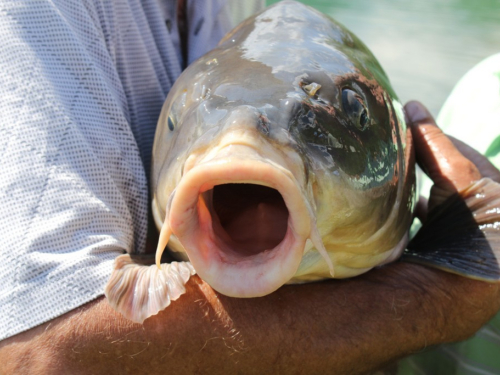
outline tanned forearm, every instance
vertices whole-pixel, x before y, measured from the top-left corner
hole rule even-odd
[[[161,313],[146,320],[143,325],[130,322],[114,311],[103,298],[33,329],[0,342],[0,374],[119,374],[274,373],[299,374],[316,373],[361,374],[380,368],[404,356],[424,350],[432,345],[462,340],[471,335],[492,317],[500,307],[500,284],[488,284],[417,265],[398,262],[378,268],[356,278],[295,286],[286,286],[266,297],[247,299],[235,299],[219,295],[196,276],[187,284],[187,293]],[[417,158],[436,184],[442,200],[454,192],[462,189],[481,176],[498,178],[494,168],[485,164],[477,154],[466,160],[436,126],[430,114],[418,103],[412,102],[405,108],[412,125],[412,132],[417,148]]]
[[[236,299],[219,295],[197,277],[188,283],[188,292],[164,311],[140,324],[130,322],[111,309],[105,299],[100,299],[55,320],[2,342],[0,348],[0,365],[4,373],[23,374],[99,374],[122,373],[144,374],[243,373],[271,373],[304,374],[311,373],[362,374],[381,367],[406,355],[423,350],[435,344],[462,340],[472,334],[500,308],[498,285],[475,281],[417,265],[396,263],[372,271],[357,278],[296,286],[286,286],[266,297],[250,299]]]

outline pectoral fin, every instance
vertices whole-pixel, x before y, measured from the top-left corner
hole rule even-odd
[[[483,178],[464,190],[454,195],[431,212],[428,218],[418,233],[411,241],[400,260],[420,263],[474,279],[492,282],[500,282],[500,185],[488,178]]]
[[[155,265],[143,265],[136,262],[128,254],[119,256],[115,261],[115,267],[105,290],[105,294],[111,306],[127,318],[135,322],[141,323],[147,318],[166,308],[170,302],[179,298],[186,291],[184,286],[191,276],[196,273],[190,262],[175,262],[163,264],[159,267]]]

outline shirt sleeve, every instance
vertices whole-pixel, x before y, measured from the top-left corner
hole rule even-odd
[[[187,25],[188,23],[187,37],[189,42],[187,48],[187,64],[190,64],[211,49],[215,47],[214,41],[219,41],[233,26],[230,16],[230,7],[226,5],[226,1],[222,0],[207,1],[187,0]]]
[[[2,39],[0,50],[0,260],[0,340],[26,330],[67,312],[102,295],[116,256],[125,251],[142,251],[145,245],[149,202],[147,178],[156,122],[167,92],[180,72],[178,57],[155,0],[130,1],[53,0],[7,0],[0,3],[0,32]]]

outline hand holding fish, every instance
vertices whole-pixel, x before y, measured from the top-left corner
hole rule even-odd
[[[413,119],[413,136],[418,154],[417,159],[420,165],[426,168],[425,172],[436,182],[432,192],[432,201],[428,203],[426,198],[421,198],[416,209],[416,215],[424,221],[429,210],[438,205],[455,192],[462,190],[481,177],[486,177],[500,183],[500,171],[481,154],[466,144],[452,137],[448,137],[449,141],[445,140],[446,136],[440,131],[430,113],[419,102],[410,102],[405,107],[407,115],[411,114]],[[441,158],[425,148],[434,147],[435,142],[441,142]],[[460,170],[469,172],[458,175],[453,174],[452,170]],[[456,157],[456,152],[461,154]],[[455,177],[450,179],[450,175]],[[460,157],[462,155],[467,158]]]
[[[361,374],[381,367],[393,361],[432,345],[460,340],[470,336],[500,308],[499,285],[473,280],[419,265],[397,262],[373,270],[356,278],[293,286],[286,286],[263,298],[239,299],[226,297],[215,292],[195,275],[186,285],[187,293],[167,309],[145,321],[143,325],[133,323],[111,309],[105,299],[101,299],[29,331],[1,342],[0,362],[33,373],[123,373],[127,370],[136,374],[177,373],[284,372],[326,372],[338,374]],[[424,170],[431,171],[437,187],[432,191],[454,191],[457,183],[468,184],[490,170],[482,168],[483,163],[473,160],[480,169],[475,169],[437,128],[423,132],[434,124],[430,117],[422,118],[423,108],[414,103],[406,109],[416,142],[422,146],[417,149],[417,158]]]
[[[171,89],[160,118],[153,153],[152,187],[154,221],[161,231],[155,265],[143,267],[138,260],[145,246],[123,246],[130,254],[119,257],[105,297],[0,342],[0,372],[48,374],[171,373],[366,373],[431,345],[459,340],[471,335],[499,309],[499,287],[497,282],[500,276],[498,265],[498,185],[485,178],[499,175],[478,156],[460,152],[439,130],[427,112],[415,103],[406,106],[408,127],[405,123],[403,109],[381,66],[362,42],[338,23],[298,3],[286,1],[248,19],[222,40],[221,45],[189,66]],[[415,193],[414,156],[435,182],[429,205],[422,212],[423,228],[407,246]],[[181,262],[166,263],[161,257],[166,244]],[[412,263],[395,261],[401,256]]]
[[[403,109],[382,68],[368,49],[349,30],[314,10],[294,2],[282,2],[249,18],[226,36],[216,48],[193,63],[184,71],[168,94],[159,119],[153,150],[151,180],[153,218],[160,233],[155,266],[148,266],[135,260],[145,252],[140,248],[130,248],[128,254],[119,257],[105,290],[110,305],[129,319],[140,323],[164,309],[184,293],[184,285],[195,272],[215,290],[227,296],[242,298],[263,297],[288,284],[357,276],[401,257],[481,280],[498,281],[500,277],[496,255],[489,245],[499,237],[494,225],[500,216],[490,209],[499,205],[498,186],[490,180],[477,181],[481,177],[474,164],[463,158],[450,141],[433,127],[423,125],[414,130],[415,148],[412,141],[412,132],[405,124]],[[456,192],[456,197],[447,201],[446,209],[435,210],[412,242],[408,244],[415,199],[415,150],[436,183],[430,203],[432,209]],[[464,233],[476,238],[474,252],[468,253],[462,245]],[[161,259],[165,249],[179,262],[169,263]],[[462,169],[462,174],[450,179],[448,171]],[[441,142],[442,152],[435,149],[435,142]],[[281,29],[280,33],[270,33],[268,28]]]

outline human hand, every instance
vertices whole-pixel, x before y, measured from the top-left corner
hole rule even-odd
[[[448,136],[455,146],[461,153],[465,157],[474,163],[474,164],[481,174],[482,177],[487,177],[499,183],[500,183],[500,171],[483,155],[465,143],[451,136]]]
[[[451,195],[466,188],[475,181],[483,177],[487,177],[500,183],[500,171],[481,154],[460,140],[447,136],[440,130],[432,116],[422,104],[413,100],[405,105],[405,109],[408,123],[411,129],[416,151],[416,158],[419,165],[434,183],[429,200],[420,196],[416,211],[416,215],[423,223],[427,216],[427,212],[443,202]]]
[[[417,102],[410,102],[405,107],[408,124],[411,130],[414,142],[417,162],[434,183],[429,200],[420,197],[416,214],[422,222],[426,222],[427,214],[454,194],[468,188],[479,179],[486,177],[500,183],[500,171],[493,166],[485,157],[461,141],[445,135],[437,126],[432,116],[423,105]],[[449,298],[457,302],[461,300],[474,304],[479,314],[492,317],[500,307],[500,301],[499,284],[474,281],[470,279],[443,274],[441,280],[451,276],[450,281],[445,283],[442,292],[450,296],[458,292],[460,295],[459,299]],[[443,339],[444,341],[454,341],[465,338],[474,332],[474,326],[463,314],[462,330],[455,330],[464,335],[453,338]],[[458,233],[462,245],[466,248],[467,241],[471,242],[470,249],[478,245],[474,241],[474,236],[461,238]],[[494,247],[499,245],[497,240],[491,240],[488,245],[496,252]],[[460,310],[453,305],[447,311],[453,313]],[[440,288],[429,288],[429,293],[435,293]],[[439,245],[433,242],[429,248],[435,247],[439,250]],[[491,184],[496,196],[498,195],[495,184]],[[451,237],[457,234],[446,234]]]

